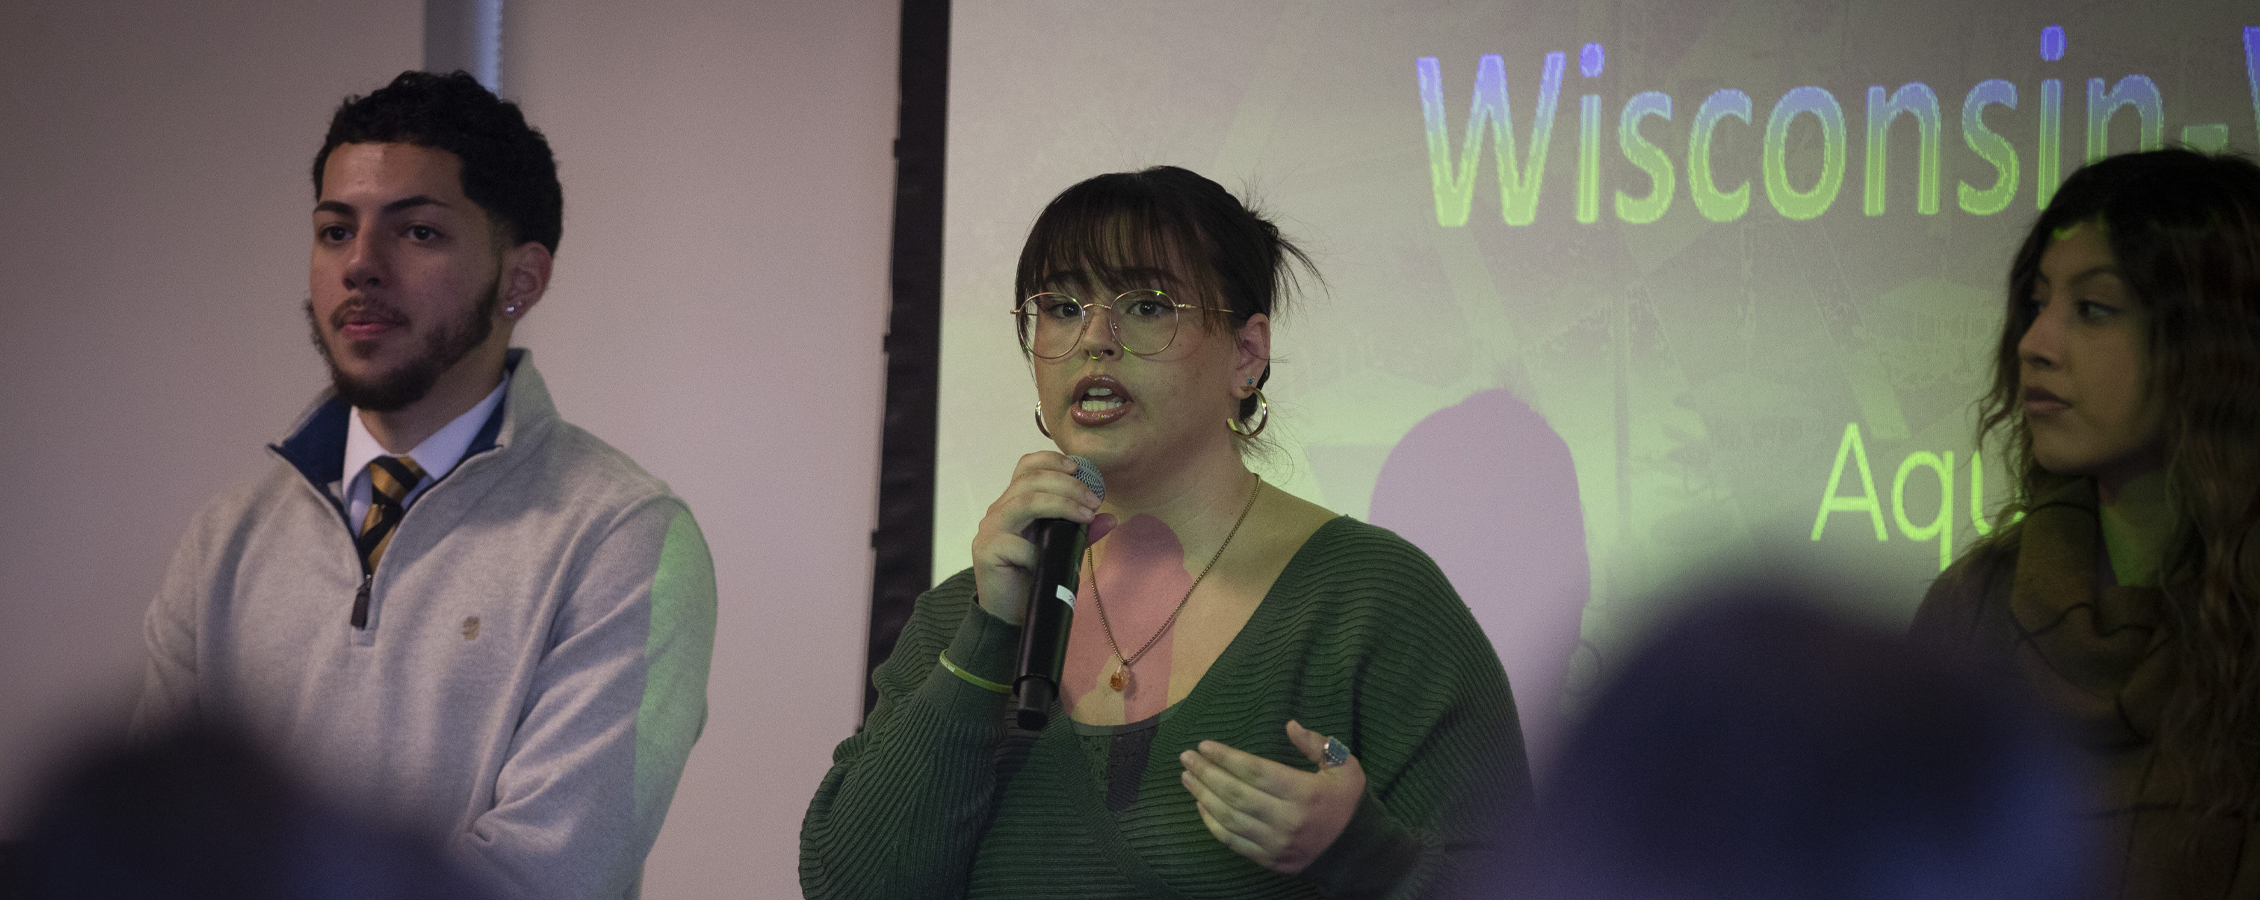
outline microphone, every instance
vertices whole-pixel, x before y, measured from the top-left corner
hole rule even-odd
[[[1012,709],[1019,728],[1038,732],[1048,723],[1051,703],[1056,699],[1065,647],[1069,637],[1086,529],[1072,520],[1040,519],[1030,525],[1039,555],[1024,618],[1022,640],[1013,684],[1014,694]],[[1089,460],[1070,455],[1077,468],[1076,477],[1103,500],[1106,491],[1098,470]]]

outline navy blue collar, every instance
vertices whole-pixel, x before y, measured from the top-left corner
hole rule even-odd
[[[297,431],[269,448],[326,494],[328,484],[342,481],[348,416],[352,408],[343,398],[333,394],[311,413]],[[509,408],[507,394],[496,406],[465,452],[464,461],[495,448]],[[513,374],[525,353],[523,349],[512,348],[506,352],[505,369]]]
[[[341,481],[347,429],[347,418],[351,413],[351,406],[341,397],[333,395],[310,415],[297,431],[278,444],[269,447],[317,487]]]

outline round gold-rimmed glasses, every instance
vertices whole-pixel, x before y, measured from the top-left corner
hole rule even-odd
[[[1137,289],[1121,293],[1108,303],[1087,302],[1058,292],[1037,293],[1023,300],[1013,312],[1021,349],[1047,361],[1068,356],[1080,341],[1098,308],[1113,311],[1110,324],[1115,341],[1128,353],[1146,355],[1160,353],[1173,344],[1180,319],[1180,310],[1203,310],[1225,312],[1232,310],[1177,303],[1161,290]]]

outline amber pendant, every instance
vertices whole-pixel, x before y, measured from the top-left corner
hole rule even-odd
[[[1108,682],[1111,689],[1119,693],[1125,691],[1129,682],[1129,672],[1126,664],[1119,666],[1110,677]]]

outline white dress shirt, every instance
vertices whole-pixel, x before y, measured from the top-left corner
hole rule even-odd
[[[472,408],[451,421],[407,453],[427,475],[409,490],[402,506],[412,504],[422,491],[451,470],[467,452],[472,441],[504,397],[510,383],[510,374],[506,370],[502,383]],[[369,432],[362,420],[362,410],[354,407],[348,417],[348,430],[345,447],[342,490],[349,522],[356,531],[360,529],[371,503],[372,491],[366,466],[377,457],[391,455]],[[333,484],[333,492],[341,487]]]

